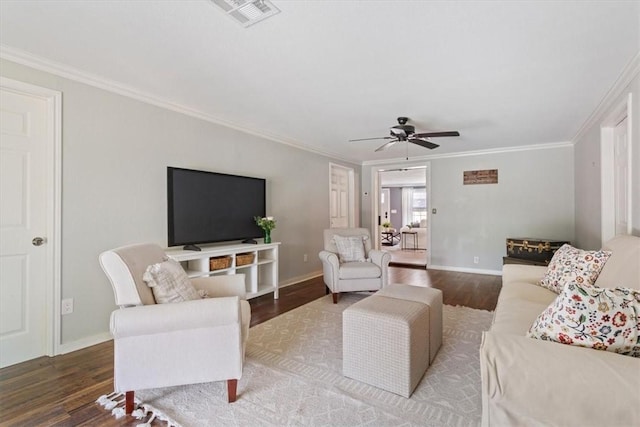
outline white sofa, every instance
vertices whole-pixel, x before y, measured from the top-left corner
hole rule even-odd
[[[503,270],[503,284],[490,331],[484,333],[480,351],[482,386],[482,426],[640,426],[640,359],[615,353],[527,338],[525,334],[538,316],[558,295],[538,285],[547,267],[523,265],[504,265]],[[640,237],[619,236],[606,243],[602,248],[613,252],[596,281],[596,286],[610,288],[618,286],[640,289]]]

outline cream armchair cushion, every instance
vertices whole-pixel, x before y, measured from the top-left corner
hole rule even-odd
[[[100,263],[113,287],[116,303],[121,308],[111,313],[110,328],[114,341],[114,387],[116,392],[126,392],[126,414],[133,412],[134,390],[226,380],[229,403],[236,400],[237,380],[242,376],[246,342],[250,323],[250,305],[245,299],[245,275],[229,275],[197,278],[190,282],[197,290],[206,292],[210,298],[163,304],[156,304],[152,292],[142,279],[147,267],[163,261],[165,253],[159,246],[150,244],[138,244],[106,251],[100,255]]]
[[[388,284],[388,267],[391,257],[389,252],[372,249],[369,229],[363,228],[334,228],[324,230],[324,250],[318,253],[323,265],[324,283],[332,294],[334,303],[337,303],[339,293],[344,292],[367,291],[378,291]],[[340,262],[339,253],[335,237],[335,235],[345,237],[361,237],[364,249],[365,261]]]

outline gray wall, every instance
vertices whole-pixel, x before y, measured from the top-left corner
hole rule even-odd
[[[267,178],[267,214],[277,217],[277,227],[273,233],[273,241],[280,241],[280,283],[289,283],[319,273],[322,267],[317,255],[322,248],[322,230],[329,226],[329,162],[354,167],[359,181],[360,167],[237,131],[4,60],[0,63],[2,76],[61,91],[63,96],[62,187],[62,298],[74,298],[74,313],[62,317],[62,345],[107,333],[110,313],[114,308],[114,300],[110,285],[98,264],[98,254],[107,249],[135,242],[155,242],[164,248],[167,244],[166,191],[166,169],[167,165]],[[308,254],[308,262],[303,264],[303,254]]]
[[[616,106],[625,101],[628,94],[632,93],[632,130],[631,137],[632,157],[632,201],[632,234],[640,236],[640,74],[637,73],[627,86],[618,89],[617,94],[611,98],[607,106],[591,120],[591,125],[575,142],[575,192],[576,244],[580,247],[587,249],[597,249],[601,247],[601,220],[601,160],[600,149],[601,131],[600,127],[602,123]]]
[[[437,208],[437,214],[430,214],[429,223],[431,227],[431,267],[459,270],[500,272],[502,265],[502,257],[506,255],[505,241],[507,237],[536,237],[574,241],[573,149],[570,145],[551,148],[446,158],[435,158],[430,160],[431,176],[431,192],[429,196],[429,209]],[[498,169],[499,184],[475,185],[463,185],[463,170]],[[363,171],[362,191],[371,194],[372,176],[381,166],[364,166]],[[364,197],[368,200],[363,202],[363,225],[368,226],[371,221],[371,210],[364,211],[370,197]],[[479,263],[474,265],[473,258],[479,256]]]

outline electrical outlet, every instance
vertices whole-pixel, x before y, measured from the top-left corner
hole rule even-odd
[[[305,254],[303,256],[303,262],[308,262],[308,256],[309,255]]]
[[[479,258],[480,257],[476,256],[474,258],[474,264],[478,264],[479,262]]]
[[[73,304],[73,300],[74,299],[71,298],[67,299],[63,299],[61,302],[61,314],[64,315],[73,313],[73,308],[74,310]]]

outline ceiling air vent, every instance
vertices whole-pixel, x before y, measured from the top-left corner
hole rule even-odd
[[[214,4],[226,12],[226,14],[242,25],[246,27],[250,26],[280,12],[270,1],[266,0],[209,0]]]

